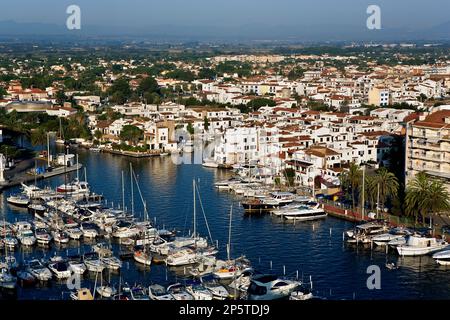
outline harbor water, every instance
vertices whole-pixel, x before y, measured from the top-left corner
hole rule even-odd
[[[270,215],[245,215],[237,196],[214,189],[214,182],[225,179],[231,175],[230,171],[205,167],[193,164],[174,164],[170,156],[137,159],[104,153],[94,153],[84,150],[78,150],[79,160],[86,168],[88,181],[92,191],[103,195],[109,206],[122,206],[122,170],[125,177],[125,201],[127,209],[131,211],[130,162],[136,175],[143,198],[147,206],[150,220],[154,221],[159,228],[175,229],[186,235],[193,231],[193,203],[192,180],[196,180],[201,199],[197,204],[197,231],[203,236],[208,236],[202,206],[210,228],[212,237],[220,246],[219,258],[226,258],[226,245],[228,241],[229,213],[233,204],[232,229],[232,256],[244,255],[249,258],[256,270],[269,273],[294,275],[298,272],[299,277],[308,282],[311,275],[314,291],[321,297],[334,300],[349,299],[450,299],[450,267],[438,266],[431,257],[400,258],[393,250],[387,253],[384,248],[357,247],[344,243],[343,232],[353,227],[353,223],[330,217],[320,221],[291,223]],[[124,262],[121,273],[104,272],[102,278],[88,275],[82,279],[82,287],[94,288],[94,282],[127,283],[140,283],[146,286],[155,283],[166,285],[179,279],[185,270],[168,270],[165,265],[153,265],[148,268],[137,266],[132,259]],[[60,283],[52,281],[49,285],[31,288],[18,288],[17,299],[69,299],[69,291],[65,281]],[[17,248],[14,254],[19,261],[23,259],[49,257],[56,253],[61,254],[89,251],[90,244],[72,241],[64,247],[56,247],[53,243],[48,249],[40,248],[27,249]],[[27,210],[10,206],[6,201],[7,195],[21,191],[18,187],[4,191],[0,196],[0,218],[10,222],[33,219]],[[381,271],[381,289],[368,290],[367,281],[371,274],[367,273],[368,266],[377,265]],[[74,171],[65,177],[61,176],[38,182],[41,187],[48,186],[55,187],[77,176]],[[134,189],[134,210],[137,217],[144,218],[143,204],[135,184]],[[387,262],[394,262],[401,268],[391,271],[385,267]],[[80,175],[83,181],[84,175],[81,170]]]

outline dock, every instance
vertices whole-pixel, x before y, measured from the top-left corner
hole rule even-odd
[[[69,167],[59,167],[55,168],[54,167],[52,171],[48,171],[44,173],[36,175],[33,175],[27,172],[18,173],[3,184],[0,184],[0,192],[4,190],[12,187],[17,186],[23,183],[31,182],[35,180],[42,180],[61,175],[81,169],[83,165],[79,164]]]
[[[102,152],[125,156],[136,158],[145,158],[159,156],[164,152],[160,150],[153,150],[146,152],[135,152],[129,151],[115,150],[111,150],[104,149]]]

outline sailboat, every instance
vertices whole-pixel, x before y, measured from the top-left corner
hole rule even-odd
[[[178,266],[192,264],[199,262],[202,257],[215,255],[218,251],[212,248],[208,248],[207,240],[198,236],[196,228],[197,223],[196,218],[196,184],[194,179],[193,181],[193,219],[194,231],[191,238],[177,238],[173,241],[173,245],[179,248],[169,254],[166,260],[166,264],[169,266]],[[180,244],[184,244],[180,247],[179,249]],[[193,242],[191,244],[188,242]]]
[[[9,266],[5,262],[0,268],[0,288],[7,289],[15,289],[17,284],[17,278],[15,277],[11,274]],[[8,258],[8,247],[9,246],[5,245],[5,261],[7,256]],[[6,221],[4,218],[4,222],[5,240],[6,238]]]
[[[214,277],[223,280],[234,279],[240,276],[242,272],[250,267],[250,261],[244,257],[240,257],[232,260],[230,257],[231,253],[231,230],[232,220],[233,206],[231,205],[230,213],[229,226],[229,234],[227,248],[227,261],[218,260],[216,263],[216,269],[213,273]]]

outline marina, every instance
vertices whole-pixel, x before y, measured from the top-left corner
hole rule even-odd
[[[445,265],[448,257],[444,250],[440,255],[430,248],[423,253],[421,243],[413,255],[398,253],[397,249],[412,245],[407,231],[395,230],[379,221],[359,225],[327,215],[312,199],[284,191],[266,191],[253,185],[251,196],[241,185],[237,193],[224,192],[224,182],[232,177],[233,171],[188,164],[176,165],[167,157],[132,159],[107,153],[93,153],[86,150],[78,150],[80,161],[86,171],[88,193],[82,190],[85,177],[74,172],[40,181],[37,185],[48,193],[44,206],[57,210],[58,214],[52,215],[9,203],[8,199],[21,193],[23,188],[18,186],[3,191],[0,196],[3,244],[2,259],[8,267],[16,263],[17,274],[9,274],[3,268],[1,280],[5,289],[17,280],[16,299],[83,299],[92,297],[96,299],[132,299],[149,300],[198,299],[202,300],[244,298],[256,300],[284,297],[293,300],[305,300],[313,296],[328,299],[407,299],[411,298],[444,299],[449,297],[449,271]],[[255,196],[261,199],[277,200],[278,204],[262,214],[248,213],[242,204]],[[383,290],[373,291],[366,288],[367,267],[375,264],[381,267]],[[287,292],[280,288],[280,296],[258,296],[259,288],[275,286],[278,279],[285,279]],[[81,291],[70,290],[67,286],[68,270],[81,275]],[[75,211],[73,202],[67,200],[69,192],[77,201]],[[442,250],[447,244],[431,237]],[[415,233],[413,239],[428,241],[426,237]],[[97,195],[86,201],[82,198],[91,192]],[[303,215],[314,215],[313,221]]]

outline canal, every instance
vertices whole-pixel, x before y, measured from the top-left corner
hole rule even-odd
[[[298,272],[300,278],[307,280],[311,276],[315,292],[326,299],[450,299],[450,269],[436,265],[431,257],[413,258],[399,258],[394,251],[386,254],[384,249],[357,248],[343,243],[343,232],[353,227],[353,223],[329,217],[321,221],[298,223],[294,224],[269,215],[245,215],[239,203],[240,199],[234,195],[215,190],[213,182],[228,178],[232,172],[190,164],[175,165],[169,157],[157,157],[145,159],[136,159],[103,153],[94,153],[84,150],[78,150],[80,162],[85,166],[92,191],[103,195],[110,205],[122,205],[122,170],[125,176],[125,195],[127,208],[131,208],[130,163],[135,171],[143,197],[147,204],[150,220],[155,221],[158,227],[175,228],[186,235],[193,230],[193,208],[192,179],[196,180],[204,210],[214,241],[218,241],[220,250],[219,257],[226,258],[230,206],[233,205],[232,229],[232,256],[246,255],[258,271],[294,275]],[[147,285],[157,283],[164,285],[177,280],[177,275],[163,265],[154,265],[144,270],[131,260],[124,263],[121,273],[104,273],[101,279],[97,278],[97,283],[108,281],[114,284],[129,282],[129,284],[140,283]],[[48,286],[18,290],[18,299],[69,299],[68,290],[65,283],[52,283]],[[18,259],[49,257],[57,252],[62,254],[87,251],[90,245],[73,241],[61,249],[53,246],[48,249],[36,248],[28,251],[18,248],[15,253]],[[18,192],[20,188],[12,188],[0,195],[0,218],[11,222],[32,219],[26,210],[15,208],[6,203],[6,198],[9,194]],[[366,268],[375,264],[381,268],[381,290],[369,290],[366,283],[369,276]],[[199,201],[197,207],[198,232],[203,236],[208,235]],[[135,216],[143,217],[143,205],[135,185],[134,189]],[[47,186],[55,187],[64,182],[64,177],[60,176],[37,183],[42,187]],[[95,279],[92,275],[82,279],[82,285],[93,288]],[[386,262],[394,262],[401,267],[396,270],[388,270],[385,266]],[[72,179],[77,173],[70,173],[67,178]]]

